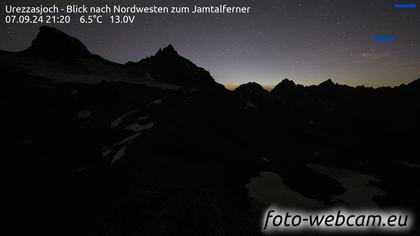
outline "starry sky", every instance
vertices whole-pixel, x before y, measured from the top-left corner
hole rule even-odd
[[[68,25],[53,25],[67,33],[80,39],[92,52],[110,60],[121,63],[136,61],[153,54],[160,48],[172,43],[180,54],[208,70],[218,82],[230,85],[253,81],[267,86],[275,85],[286,77],[304,85],[317,84],[329,78],[338,83],[351,85],[382,86],[392,86],[410,82],[420,77],[420,7],[413,9],[394,9],[394,3],[420,3],[419,0],[245,0],[226,1],[214,0],[190,0],[140,0],[103,1],[63,0],[59,4],[80,4],[99,5],[119,3],[125,5],[136,4],[145,6],[154,5],[164,6],[179,5],[207,5],[230,4],[252,7],[250,14],[232,15],[209,14],[205,15],[137,15],[135,24],[119,25],[106,24],[82,25],[76,22]],[[1,50],[17,51],[28,47],[35,36],[40,25],[5,25],[4,20],[4,1],[2,1],[0,43]],[[394,36],[396,41],[375,41],[371,39],[376,36]],[[32,0],[30,5],[59,3],[52,0]],[[9,3],[27,5],[28,1],[19,0],[5,1]]]

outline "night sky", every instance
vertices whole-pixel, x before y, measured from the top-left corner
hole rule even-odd
[[[153,55],[158,49],[170,44],[174,45],[178,52],[198,65],[210,71],[216,81],[226,84],[240,84],[245,82],[254,81],[264,85],[274,85],[286,77],[304,85],[316,84],[329,78],[338,83],[353,85],[382,86],[408,83],[420,77],[420,7],[413,9],[393,9],[393,3],[420,3],[412,0],[306,0],[204,1],[182,0],[173,1],[143,0],[119,1],[123,5],[135,4],[142,5],[216,5],[220,3],[252,7],[250,14],[234,15],[171,15],[137,15],[135,24],[131,25],[82,25],[76,22],[70,25],[56,25],[54,26],[81,40],[91,51],[107,59],[118,62],[137,61],[147,56]],[[28,47],[35,36],[40,25],[4,25],[4,1],[2,1],[1,19],[0,46],[2,50],[17,51]],[[77,0],[71,1],[33,0],[30,5],[60,3],[60,5],[89,3],[94,5],[115,4],[117,1],[95,1]],[[383,35],[396,37],[397,41],[373,41],[373,37]],[[16,5],[29,1],[7,1]]]

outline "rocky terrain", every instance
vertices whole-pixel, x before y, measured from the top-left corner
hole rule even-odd
[[[398,87],[370,88],[341,85],[329,80],[315,86],[301,86],[286,78],[269,92],[256,83],[243,84],[231,92],[213,80],[209,72],[181,56],[171,45],[158,51],[155,55],[136,62],[117,64],[92,54],[80,41],[56,29],[43,26],[30,47],[20,52],[0,52],[0,68],[2,72],[2,136],[6,143],[4,159],[13,194],[11,203],[20,226],[15,230],[34,235],[260,235],[260,218],[264,207],[272,203],[266,195],[272,193],[288,196],[282,203],[299,207],[326,207],[339,204],[348,207],[400,207],[414,211],[420,209],[418,188],[420,173],[418,141],[420,137],[420,79]],[[258,177],[278,178],[274,187]]]

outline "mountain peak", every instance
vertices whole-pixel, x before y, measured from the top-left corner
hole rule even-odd
[[[409,87],[418,88],[420,88],[420,78],[418,79],[417,79],[408,84]]]
[[[234,91],[234,92],[242,94],[255,95],[263,94],[269,92],[263,88],[260,84],[253,82],[248,82],[250,83],[243,84],[237,87]]]
[[[172,44],[169,44],[168,46],[163,49],[163,51],[169,51],[176,52],[176,51]]]
[[[177,55],[177,56],[179,55],[177,51],[175,50],[174,46],[171,45],[173,44],[169,44],[169,45],[163,48],[160,48],[158,52],[156,53],[159,54],[168,54]]]
[[[329,79],[319,84],[320,87],[333,87],[335,84],[330,78]]]
[[[25,55],[49,58],[71,59],[78,58],[84,58],[92,56],[92,55],[83,43],[77,39],[66,34],[58,29],[47,26],[41,26],[38,33],[36,37],[32,42],[31,46],[22,52]]]
[[[281,81],[278,85],[279,86],[285,86],[294,87],[297,85],[294,83],[295,82],[286,78],[285,79]]]
[[[156,52],[156,56],[163,57],[170,57],[175,58],[180,57],[180,56],[173,46],[170,43],[168,46],[162,49],[159,49],[157,53]]]
[[[283,80],[273,88],[271,92],[276,94],[279,93],[289,92],[296,89],[296,85],[293,81],[286,78],[286,79]]]
[[[223,86],[215,82],[208,71],[202,68],[197,66],[189,60],[180,55],[170,43],[167,47],[161,49],[153,56],[141,60],[137,63],[131,63],[140,65],[155,79],[161,81],[183,86],[206,87],[213,87],[224,88]]]

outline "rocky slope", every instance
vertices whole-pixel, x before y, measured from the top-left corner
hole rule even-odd
[[[269,93],[256,83],[244,84],[232,92],[215,83],[209,73],[178,54],[174,48],[168,47],[149,58],[125,65],[106,62],[91,54],[79,41],[53,29],[44,27],[30,49],[17,53],[0,52],[0,70],[2,74],[2,137],[7,140],[4,161],[12,187],[13,198],[10,202],[19,214],[17,232],[39,235],[260,235],[259,225],[262,209],[270,203],[248,197],[247,184],[262,171],[269,171],[279,174],[288,188],[327,207],[337,203],[337,196],[354,191],[338,177],[327,173],[332,167],[376,177],[367,184],[380,188],[385,193],[370,200],[382,207],[398,206],[416,210],[419,206],[417,188],[419,176],[418,167],[419,113],[419,80],[394,88],[354,88],[328,81],[317,86],[300,86],[289,80],[283,81]],[[53,38],[62,44],[53,46],[55,52],[40,50]],[[351,199],[339,203],[351,207],[356,200]]]

